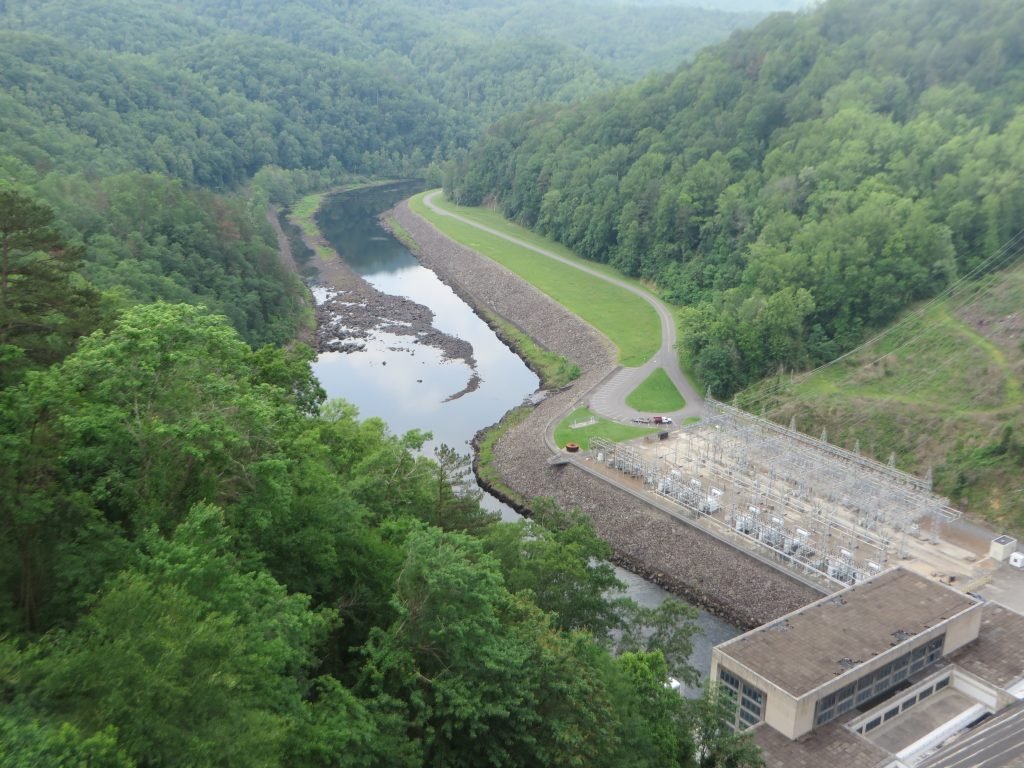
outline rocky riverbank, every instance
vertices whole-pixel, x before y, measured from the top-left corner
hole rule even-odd
[[[696,529],[673,520],[650,505],[570,465],[552,467],[547,462],[552,453],[545,443],[548,426],[573,408],[586,402],[588,393],[616,368],[613,345],[589,326],[503,267],[446,238],[402,203],[388,214],[415,240],[417,256],[475,308],[485,307],[519,327],[543,346],[579,365],[583,375],[568,389],[550,396],[536,407],[527,419],[498,441],[494,451],[496,468],[505,484],[524,497],[549,496],[566,508],[578,507],[592,519],[599,534],[612,546],[617,563],[743,628],[753,627],[796,609],[821,596],[817,592]]]
[[[310,262],[317,274],[317,283],[315,313],[316,327],[313,344],[317,352],[351,352],[363,349],[367,340],[375,334],[384,333],[410,339],[410,343],[440,349],[444,360],[461,360],[469,366],[472,372],[466,386],[447,398],[453,400],[477,389],[480,383],[472,344],[434,327],[434,314],[431,309],[408,298],[381,292],[352,270],[344,260],[322,237],[312,238],[303,233],[302,240],[311,251],[330,249],[333,255],[328,259],[318,258]],[[282,256],[294,271],[299,272],[287,238],[274,214],[270,221],[275,227]]]

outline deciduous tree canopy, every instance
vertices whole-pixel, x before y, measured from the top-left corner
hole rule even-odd
[[[0,532],[0,763],[11,764],[311,766],[488,765],[688,766],[696,751],[691,735],[700,707],[664,688],[669,671],[692,678],[687,662],[692,613],[674,604],[652,615],[604,595],[622,588],[602,559],[608,551],[581,517],[539,503],[542,514],[531,524],[501,524],[458,488],[463,462],[448,449],[439,451],[440,464],[414,453],[424,435],[390,436],[380,420],[359,421],[351,405],[321,406],[322,396],[303,354],[266,347],[253,351],[223,319],[194,306],[157,303],[127,308],[109,329],[94,331],[62,362],[26,373],[21,382],[1,390]],[[620,661],[612,658],[610,629],[640,639],[638,620],[658,629]]]
[[[471,204],[494,197],[509,216],[563,242],[587,257],[656,282],[668,298],[689,308],[681,317],[685,344],[699,374],[720,398],[779,368],[797,368],[831,359],[916,300],[936,294],[956,276],[968,274],[1019,229],[1024,202],[1021,144],[1024,130],[1024,8],[1011,0],[967,0],[938,4],[921,0],[834,0],[804,14],[773,16],[752,31],[740,33],[677,71],[565,109],[537,109],[503,121],[456,167],[447,187],[454,199]]]

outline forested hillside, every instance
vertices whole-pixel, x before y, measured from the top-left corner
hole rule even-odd
[[[937,491],[966,512],[989,519],[1001,531],[1024,535],[1024,359],[1024,231],[1010,247],[994,255],[983,278],[960,281],[936,299],[916,306],[883,332],[835,362],[798,376],[771,377],[736,395],[740,406],[785,424],[795,417],[799,429],[816,436],[825,431],[834,444],[859,449],[882,460],[894,455],[897,465],[922,477],[931,474]]]
[[[117,291],[119,302],[165,300],[199,302],[228,315],[248,341],[281,343],[292,337],[301,318],[297,284],[275,262],[272,236],[262,216],[268,199],[290,203],[298,193],[365,176],[419,176],[465,145],[491,120],[537,101],[568,101],[639,73],[653,58],[673,64],[752,17],[677,8],[630,11],[615,4],[526,2],[506,4],[427,2],[352,3],[231,1],[170,3],[162,0],[91,0],[77,3],[4,1],[0,13],[0,176],[55,209],[59,229],[82,250],[86,274],[101,289]]]
[[[411,110],[420,123],[442,122],[460,133],[425,145],[422,136],[409,135],[400,149],[446,152],[498,117],[536,102],[564,102],[599,89],[616,80],[635,79],[654,67],[673,68],[705,45],[725,38],[735,27],[752,25],[761,15],[702,10],[682,5],[630,8],[608,0],[601,2],[520,0],[508,3],[391,0],[371,3],[327,3],[314,0],[295,0],[285,4],[263,0],[166,3],[159,0],[90,0],[72,5],[56,0],[34,2],[6,1],[0,28],[59,39],[74,47],[117,54],[110,66],[132,70],[146,62],[165,70],[191,70],[207,86],[268,106],[279,118],[312,129],[331,124],[333,116],[320,110],[382,107],[379,117],[357,116],[386,148],[392,125],[376,123],[397,108]],[[270,82],[291,84],[290,100],[282,103],[277,92],[259,87],[269,77]],[[245,61],[233,59],[238,48],[248,51]],[[397,96],[390,104],[378,102],[393,92]],[[236,80],[241,68],[258,67]],[[353,139],[350,143],[364,151],[363,143]],[[306,115],[293,115],[295,105]]]
[[[1019,230],[1024,214],[1024,6],[1013,0],[835,0],[807,13],[773,16],[750,32],[740,32],[678,71],[560,110],[537,108],[496,125],[451,176],[446,187],[454,199],[471,204],[493,199],[507,215],[563,242],[585,256],[656,282],[668,298],[686,307],[682,315],[685,350],[702,380],[721,398],[778,369],[799,369],[831,359],[892,319],[912,302],[932,295],[971,270]]]
[[[482,510],[463,480],[468,461],[447,448],[425,458],[423,434],[391,435],[380,420],[363,420],[345,403],[327,404],[309,366],[312,351],[291,343],[303,312],[299,282],[280,267],[267,204],[370,176],[424,173],[458,150],[490,119],[539,100],[569,100],[630,76],[655,59],[678,61],[708,38],[724,36],[739,17],[685,11],[640,13],[589,4],[432,2],[411,3],[104,0],[73,3],[0,1],[0,766],[600,766],[756,765],[749,743],[721,730],[722,701],[687,701],[664,685],[670,674],[693,680],[689,659],[692,612],[677,602],[653,612],[621,599],[607,549],[583,518],[539,501],[534,521],[504,525]],[[559,35],[543,37],[521,20],[544,11]]]

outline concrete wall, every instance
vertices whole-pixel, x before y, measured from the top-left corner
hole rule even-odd
[[[890,649],[870,661],[839,676],[797,698],[777,686],[764,676],[728,657],[724,651],[713,649],[711,679],[718,680],[718,667],[722,666],[766,693],[765,722],[775,730],[793,740],[815,729],[815,713],[817,702],[822,698],[879,669],[897,658],[925,645],[945,632],[943,656],[976,639],[980,631],[982,611],[979,604],[913,638]]]
[[[943,655],[947,656],[960,648],[977,639],[980,633],[982,618],[982,605],[978,604],[950,620],[946,626],[946,636],[943,649]]]
[[[766,724],[791,739],[796,738],[794,734],[794,725],[798,718],[797,713],[799,702],[787,692],[751,669],[727,657],[717,649],[713,649],[710,680],[718,682],[719,667],[723,667],[741,679],[763,691],[766,698],[763,717]],[[813,719],[813,702],[810,715]]]
[[[989,683],[959,668],[954,668],[952,679],[952,687],[983,704],[994,712],[1011,703],[1013,698]]]

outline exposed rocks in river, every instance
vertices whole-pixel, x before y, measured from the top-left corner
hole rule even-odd
[[[534,409],[528,418],[498,441],[493,453],[496,467],[506,485],[526,499],[548,495],[567,508],[578,507],[592,519],[599,534],[612,546],[618,563],[739,626],[749,628],[783,615],[821,597],[817,592],[696,529],[673,520],[650,505],[570,465],[554,468],[546,462],[551,454],[545,443],[548,425],[574,407],[585,404],[588,391],[616,368],[612,344],[589,326],[506,269],[446,238],[402,204],[388,212],[417,243],[417,256],[478,310],[482,305],[516,325],[542,345],[579,365],[583,374],[569,389],[550,395]]]
[[[460,360],[470,367],[471,373],[466,386],[445,399],[451,401],[476,390],[481,382],[472,346],[469,342],[433,327],[434,314],[431,309],[406,297],[391,295],[378,290],[350,268],[336,252],[330,260],[318,259],[315,263],[319,283],[324,290],[322,299],[315,307],[316,324],[315,347],[318,352],[356,352],[365,348],[367,340],[378,332],[413,338],[413,343],[438,349],[446,361]],[[325,245],[323,241],[309,245]]]

